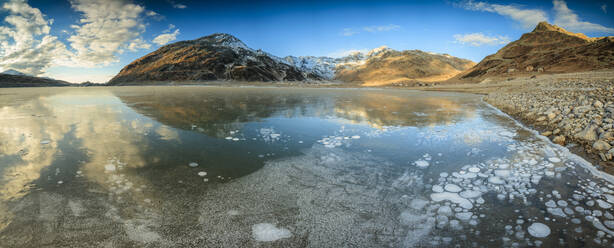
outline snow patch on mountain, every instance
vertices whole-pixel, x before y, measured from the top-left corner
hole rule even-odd
[[[231,35],[222,33],[217,33],[207,37],[214,40],[213,41],[214,46],[227,47],[232,48],[234,52],[235,51],[239,49],[243,49],[254,52],[254,50],[250,48],[240,40],[237,38]]]
[[[310,56],[288,56],[284,58],[287,63],[294,66],[305,73],[319,76],[325,79],[330,80],[334,79],[335,73],[338,68],[356,67],[364,64],[371,58],[382,55],[386,53],[394,50],[386,46],[382,46],[363,53],[358,51],[343,57],[335,58],[323,56],[322,57]]]
[[[337,62],[336,59],[328,57],[302,56],[298,57],[292,56],[288,56],[283,59],[289,64],[294,66],[303,72],[307,74],[317,75],[325,79],[329,80],[334,78],[335,70]]]

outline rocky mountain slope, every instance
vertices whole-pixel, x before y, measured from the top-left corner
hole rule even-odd
[[[501,49],[495,54],[488,56],[472,68],[458,75],[449,81],[457,81],[478,82],[488,78],[507,77],[521,75],[532,75],[542,73],[556,73],[589,71],[610,68],[614,68],[614,37],[590,38],[580,33],[571,33],[555,25],[551,25],[546,22],[540,22],[532,32],[523,34],[520,39],[510,43]]]
[[[356,83],[360,83],[366,86],[372,86],[396,84],[409,85],[443,81],[453,77],[463,71],[472,67],[476,64],[469,60],[457,58],[446,54],[440,54],[425,52],[418,50],[412,50],[398,51],[385,47],[381,47],[373,50],[364,55],[364,59],[360,60],[347,60],[346,62],[337,64],[335,75],[335,79],[345,82]]]
[[[136,60],[123,68],[120,73],[109,81],[109,85],[127,84],[143,82],[168,81],[199,81],[222,80],[247,81],[301,81],[309,79],[320,80],[316,77],[308,78],[300,71],[283,60],[260,50],[253,50],[232,35],[218,33],[197,39],[178,42],[164,46]]]
[[[7,71],[0,73],[0,88],[7,87],[34,87],[57,86],[68,86],[72,84],[64,81],[47,78],[30,76],[26,74],[13,70],[7,70]]]
[[[385,47],[377,48],[367,53],[356,53],[340,58],[305,56],[298,57],[288,56],[282,59],[260,50],[251,49],[233,35],[217,33],[194,40],[177,42],[163,47],[131,63],[122,69],[119,74],[109,81],[110,85],[140,84],[149,82],[226,80],[233,81],[307,81],[332,80],[369,85],[377,85],[401,83],[441,81],[449,78],[474,65],[471,61],[460,59],[447,55],[442,55],[417,51],[396,51]]]

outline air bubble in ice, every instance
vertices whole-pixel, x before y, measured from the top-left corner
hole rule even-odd
[[[257,241],[264,242],[268,242],[286,238],[290,238],[292,235],[288,229],[284,228],[279,228],[272,224],[268,223],[259,223],[261,224],[256,224],[252,226],[252,234],[253,238]]]
[[[551,232],[550,228],[546,225],[541,223],[532,223],[528,228],[528,230],[527,230],[530,235],[534,237],[541,238],[547,237],[550,233]]]

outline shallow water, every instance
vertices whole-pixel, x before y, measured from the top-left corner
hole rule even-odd
[[[537,135],[481,101],[479,96],[462,94],[372,89],[307,89],[184,87],[119,87],[115,88],[68,88],[0,89],[0,247],[66,246],[70,247],[107,246],[309,247],[445,247],[556,246],[579,247],[613,247],[614,225],[614,184],[583,160]]]

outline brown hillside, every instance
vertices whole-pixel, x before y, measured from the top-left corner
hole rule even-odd
[[[530,75],[542,73],[558,73],[587,71],[610,68],[614,68],[614,37],[590,38],[580,33],[571,33],[557,26],[542,22],[531,32],[523,34],[520,39],[510,43],[501,49],[495,54],[488,56],[472,68],[449,80],[449,82],[478,82],[488,78],[499,78],[523,75]]]
[[[232,35],[218,33],[193,40],[176,42],[162,47],[157,50],[134,61],[126,66],[113,78],[109,81],[110,85],[138,84],[145,82],[166,81],[199,81],[222,80],[245,81],[301,81],[306,79],[297,69],[262,51],[249,48],[242,42]]]
[[[424,52],[419,50],[397,51],[386,48],[381,48],[371,52],[368,57],[363,63],[355,64],[341,64],[336,66],[335,79],[345,82],[352,83],[360,83],[365,86],[373,86],[395,84],[410,84],[442,81],[446,80],[467,69],[476,64],[471,61],[458,58],[445,54],[444,55]]]

